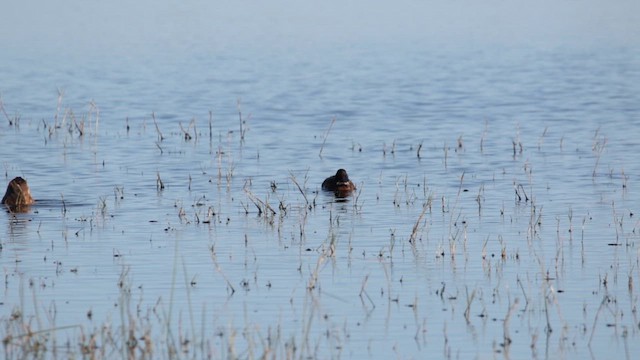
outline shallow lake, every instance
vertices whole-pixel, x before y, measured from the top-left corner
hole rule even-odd
[[[16,53],[2,54],[0,136],[4,182],[18,175],[27,179],[37,203],[24,213],[0,213],[0,257],[5,279],[0,304],[1,331],[7,358],[33,353],[46,357],[93,353],[103,357],[204,358],[424,358],[633,358],[640,353],[639,303],[640,177],[640,50],[622,47],[582,48],[541,47],[433,48],[368,45],[275,51],[254,50],[139,55],[134,57],[56,56],[46,59]],[[345,167],[358,190],[342,199],[320,189],[321,182]]]

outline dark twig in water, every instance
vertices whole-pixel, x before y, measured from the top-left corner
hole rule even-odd
[[[220,266],[217,261],[215,249],[215,247],[211,245],[210,250],[211,258],[214,264],[216,271],[222,276],[231,292],[229,295],[231,296],[235,293],[235,289],[232,284],[223,272]]]
[[[164,140],[164,138],[160,130],[157,122],[156,117],[154,112],[152,112],[152,116],[155,126],[156,129],[158,134],[159,140],[160,142]]]
[[[191,140],[192,138],[191,134],[186,130],[184,128],[182,125],[181,121],[179,124],[180,128],[184,135],[184,140],[187,141]],[[189,128],[191,127],[190,125]]]
[[[249,190],[245,187],[245,191],[250,199],[258,209],[260,215],[262,214],[263,208],[265,213],[268,209],[272,215],[276,215],[276,212],[267,202],[263,201],[256,196]]]
[[[515,190],[515,191],[518,203],[519,202],[522,200],[522,196],[520,195],[520,191],[522,191],[522,195],[524,195],[525,201],[526,202],[530,201],[529,200],[529,197],[528,197],[524,188],[522,184],[521,185],[520,183],[516,185]]]
[[[0,109],[4,115],[7,120],[9,124],[9,126],[11,126],[15,123],[14,122],[8,115],[4,107],[4,104],[2,99],[0,96]]]
[[[294,174],[290,170],[290,175],[291,179],[305,199],[306,205],[309,205],[309,202],[307,197],[304,191],[299,184],[296,179]]]
[[[212,141],[212,128],[213,116],[212,111],[209,111],[209,136],[210,144]]]
[[[245,139],[246,130],[247,130],[244,125],[245,125],[246,120],[242,118],[241,99],[238,99],[237,102],[238,113],[239,117],[240,129],[240,134],[241,144],[243,144]],[[250,113],[249,118],[251,115]]]
[[[587,342],[588,347],[591,347],[591,343],[595,332],[597,322],[598,322],[599,315],[603,309],[604,309],[608,302],[612,301],[611,300],[608,295],[605,295],[602,300],[598,309],[596,312],[588,343]]]
[[[75,117],[73,117],[73,121],[75,126],[79,133],[79,135],[81,138],[84,134],[84,116],[83,119],[80,123],[77,122]]]
[[[418,231],[423,218],[426,212],[429,207],[427,203],[425,203],[424,202],[422,211],[413,227],[412,232],[410,236],[409,242],[412,244],[416,244],[415,243],[417,236]]]
[[[366,290],[366,286],[368,281],[369,276],[368,274],[364,277],[359,295],[362,301],[363,297],[363,293],[373,307],[371,310],[371,311],[376,308],[375,304],[371,298]],[[364,305],[364,300],[363,303]]]
[[[319,157],[322,158],[322,152],[327,139],[330,131],[332,127],[336,120],[336,117],[333,117],[329,126],[329,127],[325,133],[323,138],[323,142],[319,153]]]
[[[509,346],[512,342],[512,341],[509,330],[509,325],[512,314],[514,313],[517,308],[519,304],[519,300],[517,297],[514,302],[510,306],[504,321],[503,324],[503,334],[505,351],[508,351]]]
[[[157,182],[156,180],[157,191],[161,191],[164,190],[165,187],[163,181],[161,179],[159,172],[157,174]]]
[[[467,297],[467,305],[465,309],[464,314],[465,319],[468,324],[470,323],[470,309],[476,293],[476,290],[473,290],[469,296],[468,288],[466,286],[465,289]]]

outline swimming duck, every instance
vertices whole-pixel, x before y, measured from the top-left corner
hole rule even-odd
[[[356,187],[352,181],[350,181],[347,172],[343,169],[339,169],[336,174],[325,179],[322,184],[322,190],[332,191],[338,193],[347,193],[351,191],[356,190]]]
[[[30,205],[34,203],[34,199],[31,195],[29,187],[25,179],[21,177],[17,177],[12,180],[8,184],[6,192],[0,203],[10,207],[11,208],[15,208],[22,207]]]

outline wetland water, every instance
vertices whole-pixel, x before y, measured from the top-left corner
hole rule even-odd
[[[640,54],[637,49],[499,48],[487,50],[384,48],[362,46],[304,51],[157,56],[88,58],[63,61],[4,54],[0,71],[4,110],[0,127],[3,185],[15,176],[25,176],[38,203],[25,214],[0,213],[0,258],[5,278],[0,307],[3,348],[8,358],[18,358],[24,352],[50,357],[84,353],[161,358],[252,358],[256,357],[375,358],[635,358],[640,352],[638,307],[640,168]],[[321,181],[341,167],[347,169],[359,190],[344,202],[320,191]]]

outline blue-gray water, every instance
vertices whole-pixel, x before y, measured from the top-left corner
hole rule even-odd
[[[169,357],[166,350],[177,338],[190,340],[180,357],[273,357],[364,358],[586,358],[635,358],[640,352],[638,306],[640,163],[635,156],[640,150],[640,47],[627,43],[533,44],[506,41],[470,46],[403,41],[375,40],[312,44],[302,42],[219,44],[204,37],[173,47],[95,49],[84,43],[59,50],[11,44],[0,56],[0,89],[4,113],[0,115],[0,149],[5,183],[15,176],[26,177],[38,202],[28,213],[0,215],[0,258],[5,276],[0,315],[6,325],[19,311],[32,329],[54,336],[62,352],[84,334],[115,332],[115,342],[123,348],[122,326],[135,329],[140,340],[149,328],[156,357]],[[346,168],[359,190],[344,203],[319,190],[322,180],[341,167]],[[4,325],[2,337],[28,331]],[[9,357],[19,354],[10,341],[3,344]],[[99,346],[108,348],[108,336],[98,337]]]

